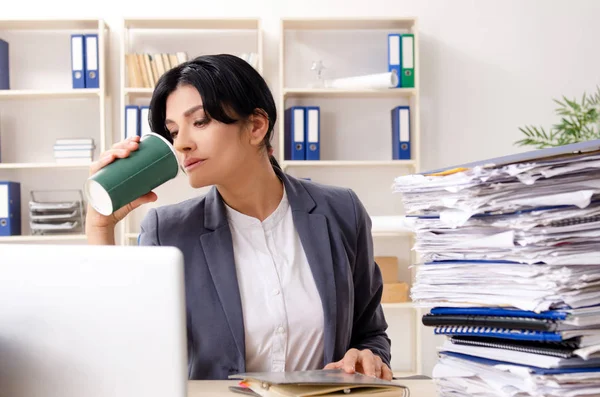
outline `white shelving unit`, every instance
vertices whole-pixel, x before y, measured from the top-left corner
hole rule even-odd
[[[0,243],[51,243],[55,244],[85,242],[85,234],[30,235],[28,205],[31,190],[72,189],[82,189],[89,172],[90,163],[66,164],[54,162],[52,145],[57,138],[92,137],[95,143],[95,158],[111,144],[111,133],[107,132],[108,115],[106,110],[110,97],[107,90],[107,43],[109,29],[102,19],[79,19],[75,20],[59,19],[0,19],[0,37],[9,43],[10,90],[0,90],[0,125],[1,147],[0,179],[21,182],[21,196],[22,236],[0,237]],[[98,33],[99,89],[72,89],[70,34],[81,34]]]
[[[120,55],[120,90],[122,98],[119,141],[125,138],[125,106],[129,104],[140,105],[148,105],[154,88],[140,88],[132,87],[127,80],[126,54],[139,52],[162,53],[186,52],[189,60],[204,54],[228,53],[239,55],[243,53],[254,52],[258,56],[257,69],[262,74],[263,62],[263,44],[261,19],[255,18],[155,19],[124,19],[123,38]],[[209,189],[194,190],[188,186],[187,178],[180,174],[175,180],[169,182],[155,190],[159,198],[157,202],[145,205],[135,210],[119,225],[117,237],[121,245],[136,245],[139,234],[139,225],[145,215],[150,208],[181,201],[189,197],[201,195]]]
[[[316,181],[359,189],[376,185],[385,186],[375,193],[369,191],[357,192],[371,215],[402,215],[401,208],[397,208],[393,201],[399,201],[390,188],[394,177],[402,174],[418,172],[420,164],[419,79],[419,42],[416,18],[284,18],[281,22],[279,61],[279,161],[283,168],[292,175],[311,178]],[[414,33],[415,41],[415,87],[386,89],[323,89],[311,68],[312,63],[321,60],[325,67],[323,79],[338,78],[364,74],[387,72],[387,34],[392,33]],[[410,302],[383,304],[390,327],[388,331],[392,339],[392,370],[397,374],[423,374],[421,343],[421,310]],[[285,109],[295,105],[300,106],[312,105],[321,107],[320,140],[321,161],[294,161],[285,159]],[[411,160],[392,160],[390,110],[397,105],[409,105],[411,110]],[[412,233],[381,231],[373,229],[376,257],[379,249],[388,248],[396,244],[405,246],[406,265],[417,262],[410,249],[414,242]],[[407,267],[399,270],[411,282],[414,274]],[[411,330],[404,330],[407,323],[412,325]]]
[[[277,157],[284,170],[293,176],[308,177],[320,182],[351,187],[356,191],[372,216],[397,216],[403,213],[400,201],[391,191],[392,178],[402,174],[419,172],[421,164],[419,35],[415,18],[284,18],[281,22],[279,56],[279,88],[275,90],[278,116],[275,144]],[[185,51],[190,59],[201,54],[257,52],[258,70],[262,75],[264,62],[262,22],[259,18],[151,19],[128,18],[123,20],[118,72],[120,77],[118,93],[120,112],[118,131],[113,134],[107,131],[109,106],[107,48],[108,28],[101,19],[64,20],[56,19],[0,20],[0,37],[11,43],[11,90],[0,91],[0,128],[2,155],[0,179],[22,181],[22,212],[24,231],[28,230],[27,203],[30,190],[55,186],[81,188],[88,175],[89,163],[73,164],[54,163],[51,146],[55,139],[64,137],[92,136],[96,143],[95,158],[113,143],[124,138],[125,104],[145,105],[149,103],[153,89],[132,87],[128,82],[125,55],[130,52],[166,53]],[[387,71],[387,35],[391,32],[409,32],[415,34],[415,88],[341,90],[320,88],[310,67],[312,62],[321,58],[325,65],[325,79]],[[421,324],[422,310],[408,302],[383,304],[390,328],[394,374],[403,375],[424,373],[423,355],[433,356],[432,343],[422,343],[423,338],[429,338]],[[313,104],[321,106],[321,161],[292,161],[284,159],[284,109],[295,104]],[[71,89],[70,33],[99,33],[100,89]],[[136,245],[139,234],[139,224],[149,209],[203,194],[203,190],[191,190],[185,176],[181,176],[156,189],[160,201],[142,207],[130,214],[117,230],[117,244]],[[414,275],[408,265],[418,262],[410,250],[415,241],[410,231],[374,229],[375,255],[405,255],[398,270],[402,281],[412,281]],[[411,106],[412,160],[392,160],[390,111],[393,106],[404,104]],[[0,238],[0,243],[86,243],[85,235],[23,236]]]

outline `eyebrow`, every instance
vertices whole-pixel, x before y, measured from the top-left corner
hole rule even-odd
[[[198,105],[189,109],[184,112],[184,116],[187,117],[199,110],[203,109],[203,105]],[[166,118],[165,123],[166,124],[171,123],[175,123],[171,120]]]

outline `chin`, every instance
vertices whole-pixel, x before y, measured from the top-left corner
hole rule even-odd
[[[189,184],[192,188],[197,189],[213,185],[215,183],[211,183],[211,181],[207,178],[200,178],[194,175],[190,175],[188,178]]]

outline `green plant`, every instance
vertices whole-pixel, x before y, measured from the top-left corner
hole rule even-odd
[[[559,106],[555,111],[561,118],[560,122],[547,131],[542,127],[531,126],[519,127],[519,129],[526,137],[514,143],[520,146],[535,146],[539,149],[596,139],[600,139],[600,87],[597,87],[596,93],[588,96],[585,92],[579,104],[576,100],[570,100],[563,96],[563,101],[554,100]]]

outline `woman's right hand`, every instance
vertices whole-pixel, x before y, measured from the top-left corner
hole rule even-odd
[[[114,227],[132,211],[142,205],[146,203],[152,202],[157,200],[157,196],[154,192],[150,192],[117,210],[110,215],[106,216],[99,213],[89,204],[86,217],[86,228],[90,230],[114,230]],[[102,153],[98,161],[94,162],[90,167],[90,176],[95,174],[101,169],[111,163],[118,158],[124,158],[128,157],[130,153],[138,149],[140,137],[135,136],[114,144],[112,148]]]

